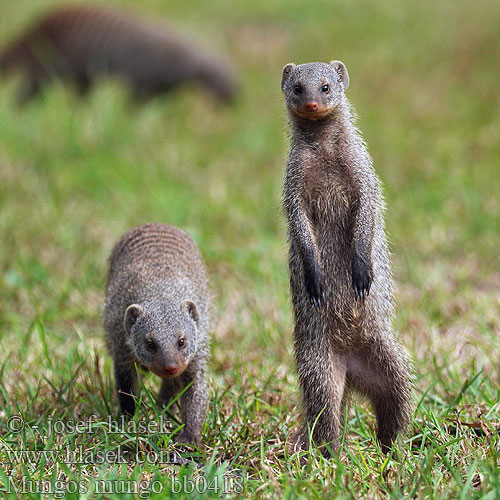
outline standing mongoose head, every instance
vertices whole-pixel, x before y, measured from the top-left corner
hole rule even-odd
[[[127,343],[135,354],[139,363],[157,375],[163,378],[171,378],[180,376],[187,367],[197,350],[197,336],[200,324],[200,319],[197,306],[193,301],[186,299],[180,302],[176,301],[170,301],[162,297],[161,300],[157,299],[130,305],[126,310],[124,317],[124,328],[127,336]]]
[[[291,112],[299,117],[311,120],[321,119],[332,113],[342,100],[344,92],[349,87],[349,77],[345,65],[339,61],[332,61],[328,63],[310,63],[298,65],[291,63],[286,65],[283,69],[281,87],[286,99],[286,105]]]

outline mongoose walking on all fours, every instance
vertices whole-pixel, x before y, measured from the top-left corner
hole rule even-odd
[[[383,219],[384,204],[379,183],[363,141],[353,122],[353,113],[344,92],[349,84],[348,72],[341,61],[330,63],[287,64],[283,70],[281,86],[285,96],[291,127],[291,144],[284,186],[284,207],[288,222],[290,283],[295,322],[294,337],[295,355],[304,406],[305,422],[293,446],[301,449],[308,441],[308,429],[312,431],[313,440],[319,446],[326,444],[333,449],[338,446],[344,419],[346,398],[351,388],[370,398],[377,417],[377,436],[384,451],[388,450],[399,432],[409,421],[411,409],[410,359],[394,336],[391,325],[393,310],[392,279]],[[329,456],[328,446],[323,446],[322,451]]]
[[[104,324],[108,347],[113,358],[117,392],[121,409],[124,413],[133,414],[135,410],[135,401],[133,395],[137,395],[138,385],[136,365],[144,367],[162,378],[159,400],[164,406],[187,385],[192,383],[181,396],[181,414],[184,425],[178,437],[178,442],[200,444],[200,432],[206,415],[207,395],[205,375],[208,352],[208,336],[210,305],[210,295],[206,270],[199,251],[194,241],[188,234],[177,227],[155,223],[138,226],[126,233],[114,247],[110,259],[104,315]]]
[[[82,93],[86,92],[94,81],[104,74],[117,76],[129,83],[137,97],[145,98],[167,91],[184,82],[197,82],[218,98],[226,101],[231,100],[235,92],[235,82],[228,65],[219,57],[190,42],[172,31],[116,10],[95,7],[73,6],[53,11],[41,19],[30,29],[7,46],[0,55],[0,73],[12,69],[18,69],[24,73],[25,80],[19,101],[24,102],[39,92],[42,84],[56,78],[74,82]]]

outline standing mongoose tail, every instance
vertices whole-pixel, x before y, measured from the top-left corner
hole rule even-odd
[[[288,222],[290,283],[295,323],[294,334],[295,355],[304,406],[305,424],[297,436],[294,448],[302,448],[308,440],[309,433],[326,456],[339,445],[347,395],[353,388],[371,400],[377,419],[377,438],[386,453],[398,434],[410,420],[411,408],[410,359],[394,336],[391,324],[393,312],[393,286],[383,219],[384,204],[378,179],[362,139],[354,124],[353,113],[344,92],[350,84],[346,67],[338,60],[330,63],[287,64],[283,69],[282,84],[291,127],[291,144],[284,185],[284,208]]]
[[[159,94],[186,82],[196,82],[219,99],[225,101],[231,101],[236,91],[235,80],[230,70],[231,65],[220,57],[196,45],[171,30],[136,18],[120,11],[96,7],[74,6],[59,9],[49,13],[21,36],[9,44],[0,55],[0,72],[16,69],[24,73],[25,81],[19,100],[24,102],[38,93],[44,83],[56,78],[74,83],[83,95],[98,77],[108,74],[121,78],[131,86],[134,94],[141,99]]]
[[[113,358],[117,392],[121,410],[127,414],[134,414],[138,385],[136,365],[144,367],[163,379],[158,399],[164,406],[190,383],[189,387],[181,396],[181,415],[184,426],[178,437],[178,442],[200,444],[200,433],[206,415],[207,397],[205,375],[208,352],[208,336],[210,305],[210,295],[206,270],[200,253],[194,241],[188,234],[177,227],[155,223],[150,223],[136,227],[123,235],[114,248],[110,258],[104,314],[104,325],[108,348]]]

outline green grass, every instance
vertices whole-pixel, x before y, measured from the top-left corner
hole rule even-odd
[[[500,252],[500,144],[499,140],[500,8],[496,2],[424,2],[256,1],[249,4],[232,0],[193,2],[146,0],[140,4],[143,14],[168,20],[227,52],[236,64],[242,91],[234,107],[221,107],[199,89],[184,89],[141,106],[131,106],[125,89],[113,82],[102,82],[84,102],[65,86],[53,86],[25,109],[13,105],[16,81],[2,80],[0,88],[0,441],[2,458],[8,450],[52,450],[55,454],[33,464],[26,458],[0,468],[0,483],[35,493],[5,494],[10,498],[42,498],[40,487],[52,487],[56,497],[96,498],[132,498],[132,487],[163,489],[150,498],[163,498],[196,480],[203,497],[220,498],[223,484],[234,498],[500,498],[500,374]],[[415,362],[415,415],[392,458],[382,455],[374,439],[374,419],[367,403],[357,399],[349,407],[344,443],[331,462],[314,452],[303,469],[284,449],[299,420],[299,394],[293,362],[284,219],[279,209],[287,146],[285,116],[279,82],[285,63],[343,59],[351,76],[350,97],[385,189],[388,228],[398,289],[395,327]],[[174,415],[164,419],[168,431],[107,433],[108,417],[117,415],[111,361],[105,350],[101,321],[106,260],[114,242],[130,227],[152,220],[178,225],[193,234],[208,264],[217,304],[209,376],[210,404],[203,436],[202,468],[169,466],[159,461],[143,461],[144,454],[170,450],[179,424]],[[37,14],[57,2],[21,0],[0,5],[1,42],[8,40]],[[154,396],[159,380],[145,376],[139,422],[160,422]],[[88,421],[91,417],[92,432],[49,432],[53,422]],[[92,463],[63,463],[64,452],[79,449],[96,454]],[[97,454],[120,448],[126,453],[126,464],[98,463]],[[9,417],[21,415],[26,425],[17,433]],[[136,10],[137,2],[121,2]]]

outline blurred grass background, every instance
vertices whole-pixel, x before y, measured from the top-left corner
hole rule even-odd
[[[207,446],[218,463],[227,460],[245,472],[248,496],[320,498],[327,492],[343,497],[420,495],[432,498],[497,498],[500,494],[498,475],[500,284],[500,138],[500,5],[493,1],[384,2],[298,1],[266,2],[147,0],[106,2],[166,23],[227,54],[234,63],[242,91],[232,107],[221,106],[200,88],[188,87],[140,106],[131,103],[125,88],[115,81],[103,81],[84,101],[64,85],[49,86],[39,98],[20,110],[13,104],[17,78],[0,81],[0,369],[4,416],[20,411],[28,420],[48,416],[81,419],[95,412],[104,419],[110,406],[114,410],[111,364],[104,349],[101,321],[107,258],[114,242],[130,227],[150,220],[176,224],[192,233],[206,258],[217,299],[210,376],[212,404],[205,432]],[[351,83],[348,93],[384,188],[388,207],[386,219],[398,288],[396,328],[415,360],[417,409],[414,422],[402,444],[404,460],[387,462],[374,448],[372,411],[360,400],[351,411],[346,444],[336,462],[319,462],[306,474],[283,458],[283,448],[299,417],[299,397],[293,365],[284,219],[280,211],[281,189],[287,150],[286,119],[280,88],[281,69],[287,62],[327,61],[340,58],[348,67]],[[20,0],[0,3],[0,42],[5,43],[57,2]],[[96,371],[104,377],[104,394],[99,394]],[[484,429],[479,438],[466,424]]]

